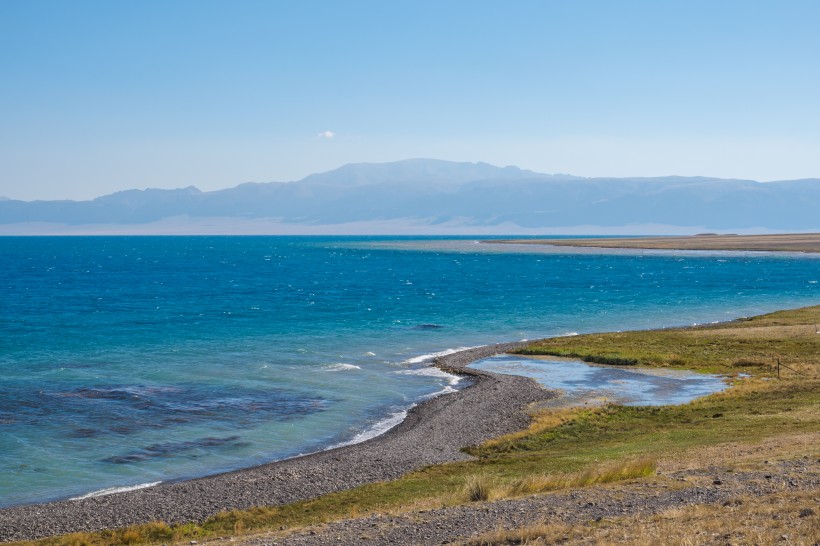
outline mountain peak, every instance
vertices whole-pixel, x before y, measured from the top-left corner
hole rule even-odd
[[[308,176],[299,181],[300,184],[313,185],[330,185],[340,187],[354,187],[388,182],[398,184],[441,185],[451,186],[479,180],[499,180],[542,177],[547,176],[513,166],[499,167],[483,162],[457,162],[427,158],[413,158],[387,163],[351,163],[333,170]]]

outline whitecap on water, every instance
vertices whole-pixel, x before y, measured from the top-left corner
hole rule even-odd
[[[361,369],[360,366],[344,363],[337,363],[334,364],[323,366],[323,369],[329,371],[341,371],[356,370]]]
[[[400,370],[393,373],[404,375],[426,376],[439,378],[447,380],[449,385],[455,385],[460,382],[461,378],[460,377],[446,372],[436,367],[427,367],[423,368],[410,370]]]

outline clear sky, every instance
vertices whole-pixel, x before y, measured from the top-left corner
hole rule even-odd
[[[417,157],[510,164],[542,172],[597,176],[701,175],[769,180],[820,176],[820,1],[693,0],[437,1],[173,1],[3,0],[0,4],[0,196],[22,199],[88,198],[127,188],[196,186],[207,191],[250,181],[287,181],[352,162],[378,162]]]

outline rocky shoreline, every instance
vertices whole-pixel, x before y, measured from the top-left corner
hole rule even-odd
[[[79,500],[70,500],[0,509],[0,541],[26,540],[73,532],[109,529],[153,521],[163,521],[170,524],[199,521],[225,510],[284,504],[307,499],[373,482],[394,479],[408,472],[433,464],[469,459],[460,449],[526,427],[530,421],[525,409],[532,403],[556,396],[529,378],[494,374],[465,368],[470,362],[520,348],[523,343],[507,343],[469,349],[438,358],[434,364],[446,372],[470,376],[470,385],[454,393],[430,399],[411,409],[403,422],[384,434],[361,443],[231,472],[185,481],[164,483],[153,487]]]

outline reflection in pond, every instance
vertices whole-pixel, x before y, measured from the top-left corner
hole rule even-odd
[[[533,378],[546,387],[562,391],[563,395],[558,401],[563,404],[575,402],[605,401],[628,405],[658,405],[683,404],[699,397],[724,390],[728,385],[722,376],[679,370],[640,368],[628,368],[590,364],[573,360],[555,360],[508,355],[502,355],[473,362],[470,367],[491,372],[529,377]]]

